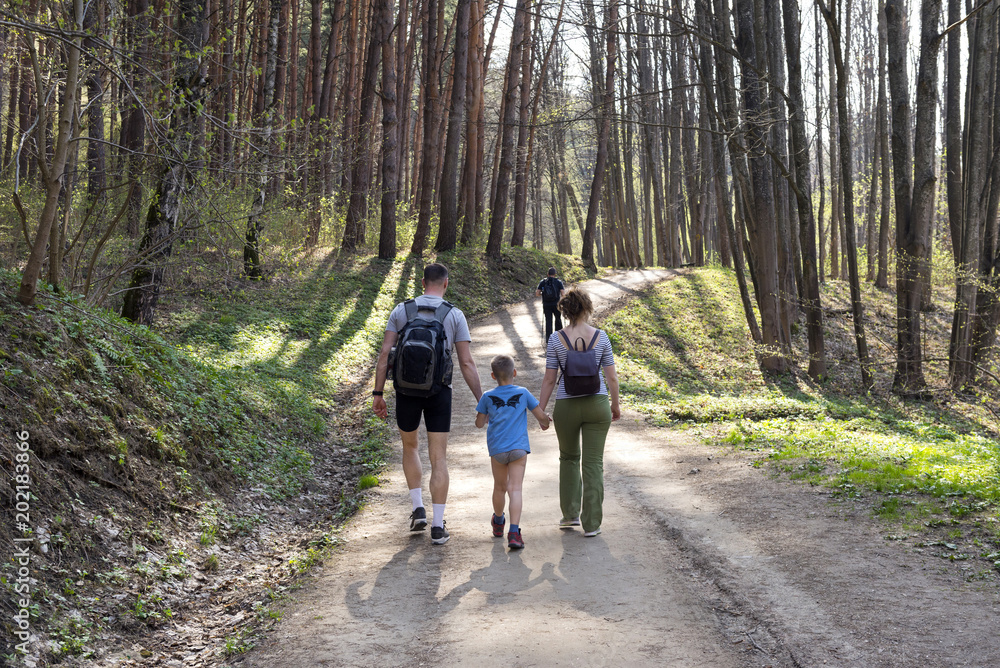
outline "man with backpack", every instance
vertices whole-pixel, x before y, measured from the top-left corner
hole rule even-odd
[[[560,312],[557,307],[559,302],[565,291],[565,286],[556,276],[556,271],[555,267],[550,267],[546,278],[541,280],[536,290],[536,296],[542,296],[543,311],[545,319],[545,341],[546,345],[553,331],[553,316],[555,319],[555,331],[562,330],[562,321]]]
[[[448,285],[448,270],[443,264],[435,263],[425,267],[422,283],[425,294],[397,305],[390,314],[377,364],[372,410],[381,418],[388,418],[388,411],[383,394],[386,381],[391,377],[396,391],[396,419],[403,446],[403,469],[411,499],[410,531],[418,531],[426,529],[427,517],[422,498],[422,467],[418,447],[418,428],[423,415],[428,439],[428,452],[431,466],[430,489],[432,500],[431,543],[444,544],[449,538],[443,518],[449,484],[446,456],[452,405],[452,349],[457,350],[460,372],[478,402],[482,394],[479,374],[470,349],[471,337],[465,315],[443,298]]]

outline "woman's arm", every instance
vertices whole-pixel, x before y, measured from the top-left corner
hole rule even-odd
[[[539,405],[543,411],[545,411],[548,401],[552,394],[555,387],[558,375],[558,369],[547,368],[545,372],[543,379],[542,387],[539,400]]]
[[[610,365],[603,368],[606,384],[611,400],[612,420],[617,421],[621,416],[619,401],[619,383],[615,365]]]

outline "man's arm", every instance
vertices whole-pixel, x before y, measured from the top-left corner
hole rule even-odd
[[[477,401],[481,398],[483,392],[481,388],[481,382],[477,367],[471,354],[470,341],[456,341],[455,348],[458,354],[461,372],[468,386],[473,393]]]
[[[398,333],[386,330],[383,342],[379,355],[376,368],[375,387],[375,391],[384,391],[384,387],[387,379],[387,365],[389,352],[398,339]],[[383,396],[373,396],[373,410],[377,416],[384,419],[388,417],[388,410]]]

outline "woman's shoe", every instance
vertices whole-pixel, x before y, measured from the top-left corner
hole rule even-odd
[[[591,531],[584,532],[583,536],[586,537],[592,537],[596,536],[601,533],[601,528],[599,527]]]
[[[560,520],[559,525],[559,529],[570,529],[577,526],[581,526],[581,522],[579,517],[574,518],[564,518]]]

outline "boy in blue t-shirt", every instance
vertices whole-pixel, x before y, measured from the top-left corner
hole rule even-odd
[[[483,394],[477,406],[476,427],[481,428],[488,423],[487,443],[491,461],[494,484],[492,500],[494,511],[491,522],[494,537],[502,537],[505,522],[504,511],[506,496],[509,496],[509,509],[511,516],[511,523],[508,534],[508,546],[512,549],[522,549],[524,545],[519,525],[522,503],[522,487],[527,455],[530,451],[527,429],[527,410],[532,412],[543,431],[549,427],[551,419],[540,407],[537,399],[526,389],[512,383],[516,375],[513,359],[506,355],[497,355],[491,362],[492,376],[498,383],[498,387]]]

